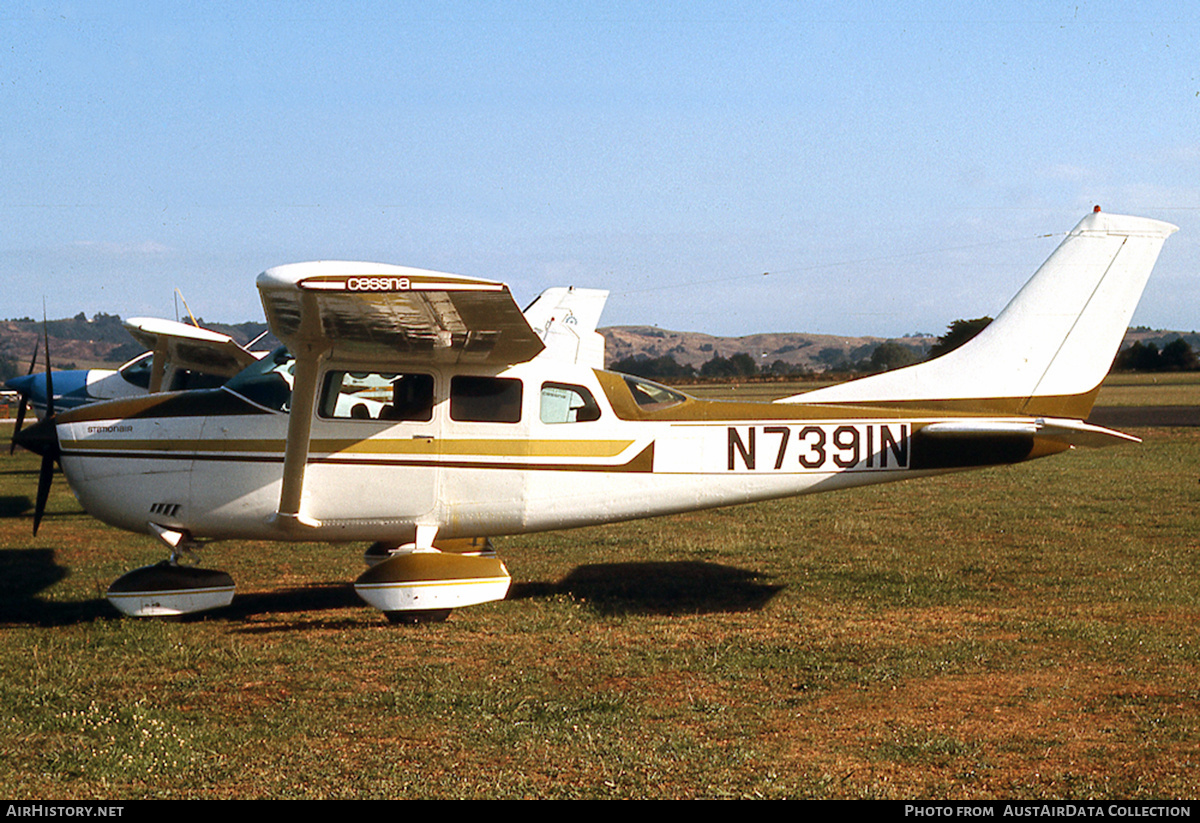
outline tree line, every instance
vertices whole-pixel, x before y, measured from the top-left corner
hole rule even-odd
[[[1200,359],[1190,345],[1181,337],[1163,346],[1161,351],[1154,342],[1143,344],[1138,340],[1117,354],[1113,368],[1120,371],[1142,371],[1151,372],[1174,371],[1191,371],[1200,369]]]
[[[818,371],[803,365],[791,364],[779,358],[761,366],[750,353],[741,352],[725,357],[717,354],[697,368],[689,364],[681,364],[670,354],[652,358],[643,355],[627,357],[612,363],[609,368],[615,371],[663,381],[718,380],[757,378],[803,378],[831,372],[844,373],[869,373],[887,370],[918,362],[923,358],[923,352],[918,348],[890,341],[864,348],[866,353],[857,350],[849,353],[837,348],[822,349],[815,359],[827,366],[826,370]]]

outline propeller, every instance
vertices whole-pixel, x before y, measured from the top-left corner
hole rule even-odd
[[[14,454],[17,443],[17,435],[21,431],[28,406],[29,394],[28,388],[19,392],[19,404],[11,442],[10,443],[10,455]],[[27,377],[32,374],[36,364],[41,339],[35,338],[35,345],[29,368],[27,372]]]
[[[33,534],[36,535],[46,507],[55,465],[59,461],[60,449],[57,434],[57,424],[54,403],[53,381],[50,363],[48,331],[44,324],[44,341],[47,387],[47,402],[45,414],[38,423],[14,435],[17,444],[42,457],[39,475],[34,515]]]

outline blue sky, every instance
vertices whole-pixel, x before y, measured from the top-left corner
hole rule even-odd
[[[1091,206],[1175,222],[1134,323],[1187,330],[1200,328],[1200,25],[1187,3],[893,3],[589,3],[393,2],[15,3],[0,10],[0,157],[0,317],[73,315],[79,311],[174,317],[176,287],[198,315],[220,322],[262,318],[253,277],[271,264],[325,258],[378,260],[506,281],[523,305],[545,287],[571,284],[612,290],[603,322],[736,335],[775,330],[894,336],[913,331],[940,333],[955,318],[994,314]]]

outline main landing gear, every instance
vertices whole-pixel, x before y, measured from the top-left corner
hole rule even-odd
[[[355,590],[366,603],[382,611],[389,622],[406,624],[445,621],[453,609],[505,599],[512,579],[486,538],[446,540],[433,544],[425,534],[426,549],[415,544],[373,544],[363,556],[370,567],[354,582]],[[200,545],[183,532],[152,525],[158,537],[172,549],[170,559],[134,570],[115,580],[106,593],[107,599],[123,614],[136,617],[177,617],[230,605],[235,592],[234,580],[224,571],[198,568],[195,551]]]
[[[364,601],[381,610],[391,623],[439,622],[446,619],[454,608],[505,599],[512,579],[487,539],[445,540],[422,550],[414,543],[397,546],[380,543],[373,544],[363,556],[370,566],[355,582],[355,590]]]

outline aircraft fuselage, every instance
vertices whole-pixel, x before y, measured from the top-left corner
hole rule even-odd
[[[1014,462],[1065,448],[1026,436],[977,443],[974,452],[946,448],[921,430],[943,418],[930,412],[775,403],[732,403],[692,399],[635,378],[562,363],[547,364],[536,360],[505,369],[413,368],[424,402],[392,403],[369,386],[369,366],[330,363],[321,374],[324,393],[313,413],[301,506],[306,528],[286,530],[273,516],[279,509],[288,421],[285,401],[249,392],[263,402],[253,402],[232,389],[166,394],[93,406],[62,414],[57,423],[62,465],[79,500],[91,514],[127,530],[148,532],[151,523],[200,538],[411,541],[417,526],[437,526],[439,537],[493,536],[632,519],[889,481],[980,465]],[[379,375],[395,387],[414,375]]]

